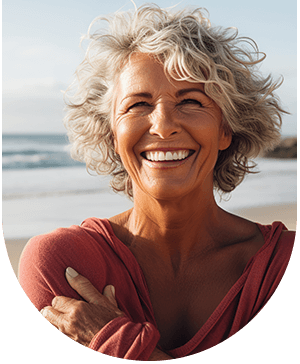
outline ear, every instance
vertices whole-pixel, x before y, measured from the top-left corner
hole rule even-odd
[[[227,130],[224,130],[224,129],[222,126],[220,130],[219,146],[219,150],[223,150],[227,149],[230,145],[232,141],[232,135],[231,131]]]

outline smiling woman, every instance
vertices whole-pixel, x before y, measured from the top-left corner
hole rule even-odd
[[[201,184],[201,191],[213,191],[213,185],[212,172],[220,151],[228,148],[231,141],[231,133],[226,133],[222,126],[222,112],[215,102],[205,94],[203,83],[195,83],[192,88],[190,81],[171,81],[166,75],[162,64],[149,55],[134,54],[124,68],[116,84],[116,97],[114,101],[114,108],[112,124],[115,150],[120,157],[125,169],[130,176],[134,176],[133,193],[134,197],[138,198],[140,190],[154,196],[158,199],[168,198],[174,200],[178,194],[182,196],[191,192],[195,199],[195,186]],[[146,157],[153,154],[153,161]],[[176,157],[177,161],[173,160],[173,152]]]
[[[132,186],[131,179],[114,149],[111,123],[116,84],[121,71],[135,53],[151,55],[163,66],[166,75],[170,80],[189,81],[192,89],[196,83],[201,83],[205,88],[205,94],[219,106],[222,112],[222,122],[224,130],[232,133],[233,140],[229,148],[220,155],[214,170],[214,187],[222,192],[230,192],[242,181],[246,173],[250,173],[254,165],[249,163],[249,159],[258,156],[262,149],[272,149],[277,143],[280,137],[281,116],[284,112],[274,92],[280,85],[282,81],[274,82],[271,76],[263,77],[256,66],[264,60],[265,55],[259,51],[255,42],[249,38],[238,37],[238,30],[213,27],[203,11],[199,9],[174,12],[163,10],[155,6],[144,6],[135,12],[117,13],[111,18],[97,18],[90,28],[98,21],[106,21],[110,24],[108,31],[99,30],[93,34],[88,34],[87,38],[90,42],[86,57],[77,70],[76,93],[71,99],[69,111],[65,121],[73,148],[73,158],[86,162],[88,168],[99,173],[107,173],[113,176],[111,184],[115,191],[123,191],[132,197]]]
[[[89,169],[112,175],[112,186],[115,191],[123,191],[134,200],[134,208],[107,219],[89,218],[79,225],[32,238],[23,253],[20,265],[20,281],[25,291],[35,305],[50,322],[71,338],[97,351],[118,357],[136,360],[157,360],[177,358],[197,353],[220,343],[240,330],[262,309],[278,286],[289,260],[295,235],[279,222],[268,225],[261,225],[226,212],[217,205],[214,196],[214,189],[224,193],[232,191],[252,169],[251,159],[265,148],[270,148],[278,141],[282,110],[274,92],[279,84],[259,74],[256,66],[262,59],[254,42],[249,39],[241,39],[231,30],[212,27],[200,9],[179,11],[163,10],[150,4],[131,12],[119,13],[107,19],[110,28],[106,32],[89,35],[90,43],[85,60],[77,70],[77,91],[70,101],[66,120],[74,157],[85,161]]]

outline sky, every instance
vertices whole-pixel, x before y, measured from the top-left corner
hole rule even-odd
[[[2,62],[3,72],[2,84],[3,92],[3,118],[2,129],[3,133],[65,133],[62,121],[64,105],[62,93],[72,81],[74,72],[84,56],[83,50],[79,47],[80,37],[86,33],[90,24],[97,16],[110,14],[121,9],[125,10],[133,8],[133,4],[126,0],[42,0],[2,0],[3,38],[2,42],[3,56]],[[292,115],[284,116],[283,135],[296,135],[296,109],[297,105],[296,88],[296,57],[297,1],[259,0],[244,1],[238,0],[185,0],[180,2],[176,0],[156,0],[155,3],[162,7],[170,7],[178,4],[178,9],[189,5],[208,9],[212,25],[228,27],[237,27],[241,36],[248,36],[254,39],[262,52],[266,53],[267,57],[261,68],[262,73],[272,73],[275,79],[282,75],[285,83],[277,93],[283,105]],[[135,0],[137,6],[143,5],[145,1]]]

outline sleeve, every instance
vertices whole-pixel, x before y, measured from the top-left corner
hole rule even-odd
[[[62,295],[77,299],[81,298],[68,284],[65,278],[65,270],[68,266],[68,252],[73,235],[63,230],[68,229],[59,229],[48,234],[37,236],[29,240],[21,256],[19,268],[19,281],[23,289],[35,307],[39,310],[48,305],[51,305],[52,299],[56,296]]]
[[[242,290],[231,330],[229,336],[231,336],[243,327],[259,313],[269,300],[277,288],[287,268],[292,251],[295,237],[295,232],[284,230],[281,235],[281,230],[278,229],[277,235],[272,231],[274,235],[271,239],[269,244],[263,249],[252,263],[246,280]]]
[[[280,283],[283,276],[288,266],[289,261],[291,256],[294,244],[295,237],[295,233],[291,231],[284,230],[275,248],[265,269],[262,282],[257,296],[257,301],[254,307],[252,317],[254,317],[265,305],[269,300],[274,293]]]
[[[153,324],[148,322],[142,323],[136,323],[132,322],[125,316],[114,319],[105,326],[95,336],[91,342],[89,347],[94,350],[111,356],[121,358],[133,360],[148,360],[159,340],[160,334]]]
[[[75,227],[71,229],[58,229],[51,233],[31,238],[22,254],[19,270],[19,281],[26,294],[38,310],[51,304],[53,298],[60,295],[78,299],[83,299],[69,285],[65,277],[65,270],[69,265],[89,279],[94,286],[101,292],[112,276],[111,266],[107,264],[108,258],[103,250],[95,250],[96,244],[92,243],[90,237],[79,229]],[[125,312],[125,316],[112,320],[97,333],[90,345],[92,349],[108,355],[123,358],[142,360],[147,360],[155,348],[160,337],[159,332],[151,322],[143,322],[143,319],[133,320]],[[117,266],[115,274],[120,274]],[[128,289],[124,281],[124,290]]]

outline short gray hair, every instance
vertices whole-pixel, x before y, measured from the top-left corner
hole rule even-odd
[[[266,77],[259,73],[257,66],[266,56],[259,51],[255,42],[249,38],[238,37],[238,31],[231,28],[213,27],[205,14],[205,9],[187,9],[182,10],[162,9],[152,4],[143,6],[132,11],[119,12],[109,17],[95,19],[108,22],[108,29],[87,34],[89,45],[84,60],[77,69],[75,82],[76,92],[68,98],[65,122],[72,147],[71,152],[73,158],[85,162],[88,170],[95,171],[99,174],[112,174],[111,186],[115,192],[123,191],[132,198],[132,185],[130,177],[125,169],[119,156],[115,151],[111,126],[112,108],[115,80],[132,54],[143,53],[151,55],[158,59],[164,67],[166,74],[175,79],[205,83],[205,93],[218,104],[223,114],[223,126],[226,132],[232,134],[232,144],[225,150],[220,152],[214,171],[214,188],[221,192],[230,192],[242,181],[246,173],[251,173],[254,164],[250,159],[256,157],[262,150],[273,148],[280,138],[281,114],[285,112],[282,108],[274,92],[281,84],[282,79],[274,83],[270,75]]]

